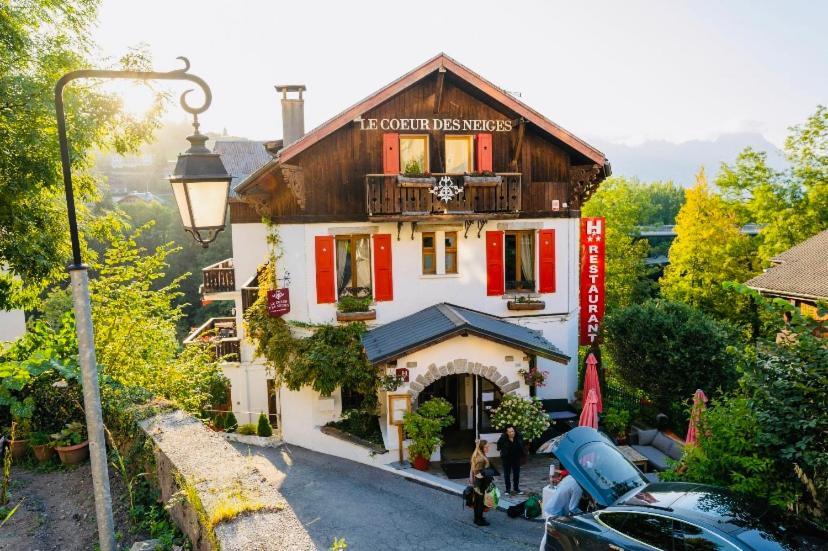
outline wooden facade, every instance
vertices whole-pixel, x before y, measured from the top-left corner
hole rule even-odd
[[[303,223],[333,221],[395,220],[467,218],[578,216],[580,204],[609,172],[609,165],[601,154],[567,133],[555,136],[548,131],[555,126],[498,89],[493,92],[473,79],[478,77],[442,54],[404,77],[412,81],[403,88],[382,93],[392,85],[341,115],[340,119],[356,112],[358,117],[340,121],[334,129],[331,121],[285,149],[269,164],[242,184],[239,189],[240,199],[230,203],[232,223],[258,222],[264,214],[277,223]],[[486,187],[466,186],[453,205],[441,204],[428,189],[404,188],[383,171],[383,128],[365,129],[360,120],[399,119],[481,121],[508,121],[510,131],[491,131],[491,170],[502,177],[499,185]],[[428,136],[428,171],[433,174],[445,174],[444,139],[449,134],[475,134],[480,131],[436,130],[432,127],[426,130],[393,130],[403,136],[407,133]],[[464,175],[452,175],[461,181]]]

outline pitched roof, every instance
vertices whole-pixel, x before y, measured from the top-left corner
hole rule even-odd
[[[761,274],[748,281],[748,286],[766,294],[828,300],[828,229],[813,236],[773,258],[774,265]]]
[[[230,188],[233,197],[236,185],[255,172],[270,161],[272,157],[265,148],[265,142],[246,140],[217,140],[213,147],[213,152],[221,154],[221,159],[227,172],[233,177]]]
[[[501,88],[493,84],[445,54],[441,53],[391,83],[312,130],[279,152],[279,161],[285,162],[358,117],[437,70],[444,69],[478,89],[498,103],[508,108],[601,166],[608,164],[604,154],[571,133],[554,123]]]
[[[408,353],[424,348],[462,334],[471,334],[563,363],[568,362],[570,358],[543,337],[541,333],[516,324],[499,317],[446,303],[440,303],[369,331],[363,335],[362,340],[369,361],[374,364],[390,361]]]

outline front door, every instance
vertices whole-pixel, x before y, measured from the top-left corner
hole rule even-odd
[[[467,374],[457,374],[443,377],[425,388],[418,396],[418,403],[422,403],[436,396],[445,399],[452,407],[451,414],[454,422],[443,430],[443,435],[444,444],[441,448],[441,460],[446,461],[453,461],[468,460],[473,450],[476,436],[475,424],[476,416],[476,406],[474,382],[475,376]]]

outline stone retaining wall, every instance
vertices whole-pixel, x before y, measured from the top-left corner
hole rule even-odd
[[[201,422],[182,412],[176,411],[155,416],[141,422],[141,426],[153,442],[159,483],[164,501],[176,503],[170,510],[170,514],[182,531],[189,536],[196,550],[202,551],[220,549],[224,551],[249,550],[312,550],[316,548],[306,530],[277,489],[276,483],[278,472],[270,462],[241,454],[219,435],[205,428]],[[216,520],[221,511],[247,510],[228,520]]]

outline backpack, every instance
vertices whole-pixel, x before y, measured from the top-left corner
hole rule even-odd
[[[473,508],[473,500],[474,490],[473,486],[469,485],[463,490],[462,496],[464,504],[468,507]]]
[[[511,518],[516,518],[520,516],[524,516],[525,512],[525,502],[521,502],[521,503],[511,506],[507,509],[507,515]]]
[[[540,502],[537,496],[532,495],[523,503],[524,509],[523,513],[525,518],[530,519],[535,518],[541,515],[542,509]]]

